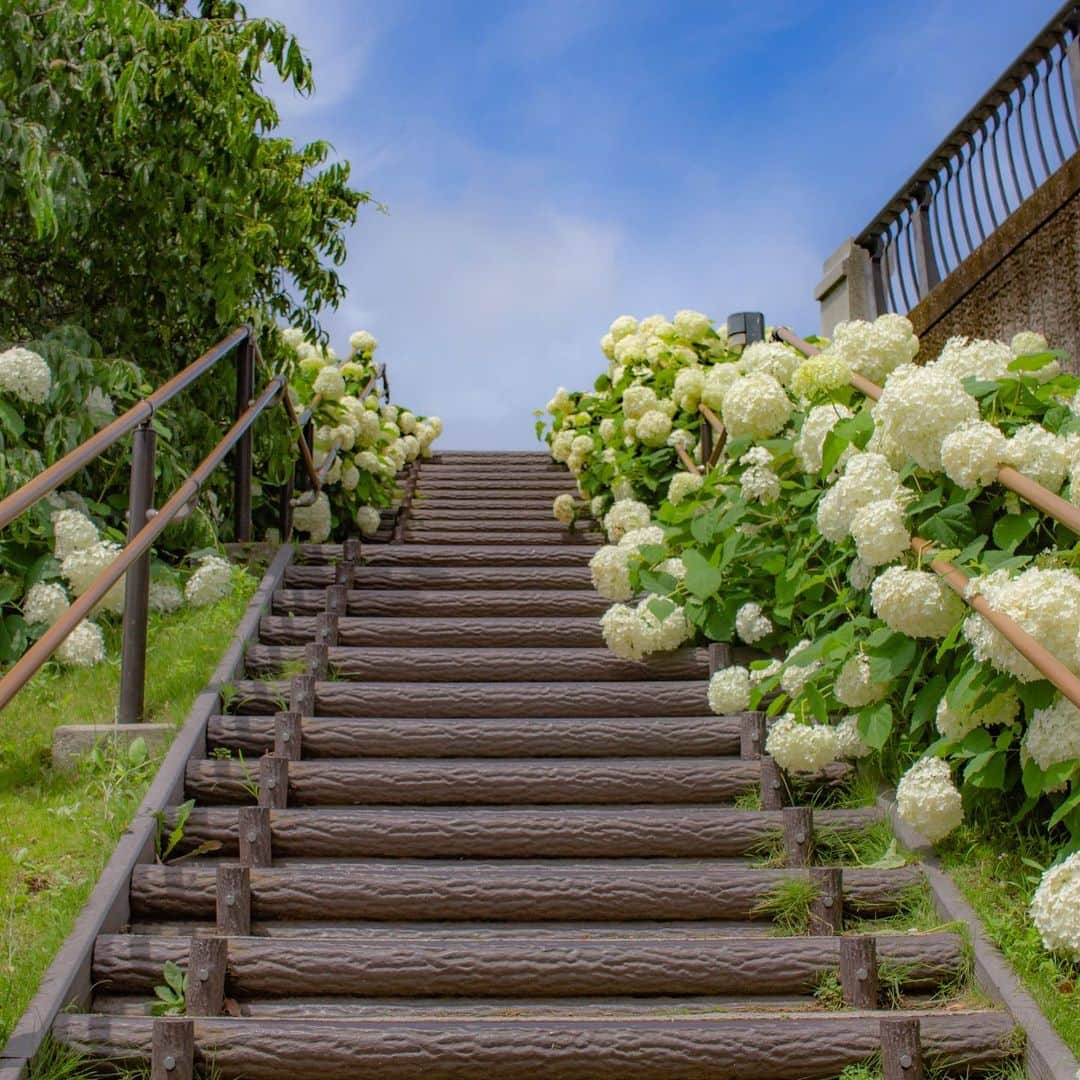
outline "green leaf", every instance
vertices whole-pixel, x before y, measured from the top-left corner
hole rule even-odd
[[[701,554],[694,549],[688,548],[683,553],[683,561],[687,571],[684,581],[685,587],[690,594],[704,600],[714,596],[719,590],[725,578],[724,572],[710,565]]]
[[[970,507],[965,504],[956,504],[945,507],[921,524],[919,531],[924,537],[933,541],[944,547],[962,548],[970,542],[978,531],[975,520]]]
[[[642,589],[648,592],[663,595],[668,595],[676,589],[676,580],[672,575],[665,573],[659,573],[646,569],[641,569],[638,575],[638,581]]]
[[[1012,360],[1008,365],[1007,370],[1017,372],[1035,371],[1044,367],[1063,354],[1058,351],[1045,351],[1037,353],[1021,355]]]
[[[0,400],[0,423],[11,435],[16,440],[21,439],[26,429],[23,421],[17,410],[7,402]]]
[[[1039,522],[1039,513],[1033,510],[1022,514],[1010,514],[998,520],[993,526],[992,535],[994,542],[999,548],[1011,552],[1029,535]]]
[[[1061,822],[1068,815],[1073,811],[1080,807],[1080,787],[1077,787],[1056,809],[1050,819],[1048,827],[1052,828]]]
[[[874,682],[884,684],[890,682],[904,672],[916,658],[918,649],[915,640],[901,633],[893,632],[884,642],[869,649],[869,664],[871,677]]]
[[[148,759],[148,750],[146,742],[142,736],[138,736],[129,745],[127,751],[127,757],[129,764],[136,767],[141,765]]]
[[[802,689],[801,696],[817,723],[828,724],[828,711],[826,703],[821,693],[815,687],[807,685]]]
[[[934,720],[939,702],[944,694],[947,686],[947,681],[943,675],[938,674],[925,684],[916,695],[912,709],[909,730],[911,734],[915,735]]]
[[[876,750],[881,750],[888,740],[893,728],[893,710],[887,701],[878,704],[864,707],[858,714],[857,727],[861,738],[866,745]]]
[[[980,789],[1001,790],[1004,786],[1006,759],[1006,755],[996,750],[991,750],[976,755],[967,764],[964,769],[964,782]]]
[[[893,838],[887,850],[882,857],[871,863],[865,864],[868,868],[879,869],[898,869],[906,865],[907,861],[906,857],[897,850],[898,844],[897,840]]]

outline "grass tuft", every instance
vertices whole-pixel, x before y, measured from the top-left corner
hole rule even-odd
[[[810,922],[810,907],[819,894],[816,885],[806,878],[790,878],[779,883],[768,896],[756,904],[752,910],[753,916],[766,916],[773,920],[773,933],[779,936],[795,936],[808,934]]]

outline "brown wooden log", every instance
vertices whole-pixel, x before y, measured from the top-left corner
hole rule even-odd
[[[767,731],[766,718],[764,713],[760,711],[749,711],[740,714],[740,756],[745,759],[759,760],[763,755]]]
[[[296,659],[302,656],[309,676],[317,681],[328,679],[330,668],[329,658],[331,649],[325,644],[317,641],[308,643],[296,651]],[[252,646],[245,658],[248,672],[254,674],[261,672],[270,674],[288,660],[279,661],[271,668],[265,663],[266,649],[272,649],[279,655],[285,655],[285,649],[292,653],[291,647]]]
[[[238,810],[238,846],[241,864],[250,867],[269,867],[272,861],[272,838],[270,822],[270,812],[268,808],[246,806]]]
[[[581,543],[582,533],[570,534],[564,531],[560,534],[567,539],[561,544],[530,545],[521,543],[507,545],[487,546],[481,536],[474,536],[474,543],[465,548],[460,545],[433,544],[421,541],[398,545],[390,545],[369,551],[364,568],[421,566],[426,567],[526,567],[549,566],[584,567],[596,553],[589,545]],[[515,526],[521,521],[520,516],[514,515]]]
[[[460,805],[550,803],[728,803],[758,784],[759,763],[732,758],[480,760],[325,759],[292,762],[266,754],[260,761],[260,806],[282,807],[288,794],[294,806],[396,805]],[[186,793],[200,802],[241,803],[250,801],[243,764],[230,760],[194,760],[186,770]]]
[[[325,584],[331,584],[344,587],[348,589],[353,589],[358,567],[352,563],[340,562],[330,567],[324,568],[330,572],[321,576],[321,581]]]
[[[732,867],[729,863],[701,861],[694,870],[677,870],[664,863],[613,868],[607,862],[582,860],[570,865],[548,865],[542,862],[506,865],[422,862],[396,866],[357,864],[288,866],[252,869],[251,883],[255,919],[307,920],[314,914],[328,920],[367,919],[381,921],[498,919],[511,922],[556,920],[659,921],[670,919],[748,919],[761,916],[759,906],[783,882],[804,871]],[[137,867],[132,876],[131,903],[136,917],[214,918],[215,871],[198,866],[142,866]],[[923,879],[918,869],[907,867],[888,871],[854,867],[844,872],[845,908],[862,915],[894,911],[908,889]]]
[[[327,648],[339,645],[339,623],[338,616],[324,611],[315,617],[315,625],[314,642]]]
[[[732,665],[732,652],[730,644],[715,642],[710,642],[708,646],[708,673],[711,675]]]
[[[279,712],[274,717],[273,755],[288,760],[300,760],[303,755],[302,720],[300,713],[290,712]]]
[[[355,590],[348,593],[348,615],[354,617],[397,617],[403,611],[424,611],[427,617],[482,616],[536,617],[555,616],[600,616],[611,604],[590,588],[582,586],[567,590],[465,590],[385,589]],[[279,615],[314,615],[325,607],[325,590],[315,589],[278,590],[273,599],[273,612]]]
[[[809,870],[810,880],[816,885],[816,895],[810,906],[810,932],[816,934],[840,934],[843,926],[843,872],[841,868],[815,867]],[[818,811],[819,822],[826,823],[828,811]]]
[[[302,675],[291,678],[289,686],[289,707],[288,711],[303,716],[313,715],[316,711],[316,679],[310,675]]]
[[[191,938],[189,944],[189,961],[185,999],[185,1012],[188,1017],[219,1016],[223,1010],[227,959],[228,939],[216,936]]]
[[[153,1021],[151,1027],[151,1047],[150,1052],[151,1080],[193,1080],[195,1049],[193,1020],[184,1018],[158,1018]]]
[[[216,891],[216,913],[218,933],[223,936],[245,936],[251,933],[250,867],[244,865],[220,864],[217,868]]]
[[[867,935],[840,937],[840,979],[845,1003],[857,1009],[878,1009],[880,989],[875,937]]]
[[[326,590],[325,609],[326,613],[334,615],[340,620],[347,616],[347,611],[349,590],[345,586],[331,585]],[[267,640],[262,635],[262,627],[260,627],[260,640]],[[315,637],[312,632],[308,637]],[[267,620],[263,619],[264,625]]]
[[[586,936],[544,941],[525,938],[459,939],[431,935],[402,937],[389,933],[381,938],[358,939],[235,937],[228,943],[229,992],[239,997],[413,997],[421,987],[424,997],[544,997],[808,994],[840,961],[840,937],[647,938],[591,940]],[[94,981],[114,993],[152,993],[166,961],[187,967],[190,940],[180,936],[101,935],[95,950]],[[958,934],[885,935],[878,940],[879,954],[903,970],[905,991],[930,991],[957,974],[964,960],[964,945]]]
[[[904,1018],[883,1018],[880,1023],[883,1080],[923,1080],[924,1073],[920,1035],[920,1020],[916,1017]]]
[[[812,859],[813,841],[813,810],[809,807],[788,807],[783,809],[783,838],[786,866],[804,867],[809,865]]]
[[[403,589],[497,590],[512,589],[545,590],[592,589],[591,574],[587,565],[536,565],[535,560],[523,565],[491,565],[490,553],[483,553],[483,562],[477,556],[476,565],[424,566],[383,566],[365,565],[357,571],[350,591],[363,591],[369,589]],[[296,566],[287,568],[285,579],[286,588],[323,589],[334,582],[332,568],[317,566]]]
[[[574,1080],[592,1080],[601,1075],[637,1080],[684,1077],[758,1076],[766,1080],[822,1080],[837,1076],[844,1066],[862,1063],[879,1051],[879,1016],[846,1013],[786,1014],[741,1012],[707,1019],[601,1020],[489,1021],[449,1020],[434,1022],[349,1022],[285,1019],[200,1019],[194,1024],[197,1043],[225,1077],[252,1080],[293,1080],[304,1075],[326,1080],[447,1078],[532,1076]],[[1003,1061],[1014,1024],[1002,1010],[924,1013],[921,1027],[928,1060],[961,1069],[985,1067]],[[61,1042],[77,1051],[117,1060],[145,1059],[150,1050],[152,1020],[83,1014],[60,1014],[53,1029]]]
[[[782,808],[786,804],[787,798],[786,786],[782,772],[772,757],[767,754],[762,754],[760,760],[760,794],[762,809],[777,810]]]
[[[355,537],[351,537],[344,540],[342,547],[342,561],[349,564],[356,564],[360,562],[362,551],[361,539]]]

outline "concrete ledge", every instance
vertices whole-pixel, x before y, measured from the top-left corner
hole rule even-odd
[[[894,792],[888,789],[879,795],[877,803],[887,816],[895,834],[905,847],[919,854],[938,913],[945,919],[965,923],[973,951],[976,983],[983,992],[1002,1005],[1026,1035],[1026,1071],[1031,1080],[1076,1080],[1080,1073],[1080,1064],[1046,1018],[1033,997],[1023,986],[1005,958],[988,937],[977,914],[941,865],[929,841],[899,819]]]
[[[165,750],[177,729],[171,724],[157,723],[135,724],[95,724],[58,726],[53,732],[52,757],[54,768],[65,771],[74,771],[82,758],[96,746],[109,743],[125,750],[138,738],[143,738],[151,755],[156,755]]]
[[[20,1078],[59,1013],[74,1002],[81,1010],[89,1006],[93,949],[98,933],[118,932],[129,920],[129,894],[131,873],[137,864],[154,861],[155,813],[179,801],[183,794],[185,773],[189,758],[205,753],[205,732],[208,719],[221,706],[218,691],[212,688],[200,693],[174,740],[128,830],[124,832],[74,926],[48,968],[35,995],[0,1053],[0,1080]],[[258,628],[260,614],[267,609],[295,552],[290,545],[280,549],[263,578],[236,630],[234,638],[210,684],[216,688],[242,659],[245,645]]]

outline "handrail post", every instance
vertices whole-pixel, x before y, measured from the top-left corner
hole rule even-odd
[[[117,719],[121,724],[138,723],[143,720],[144,704],[151,551],[147,550],[129,569],[125,578],[125,598],[122,624],[123,628],[120,689]],[[155,482],[156,435],[151,421],[146,421],[134,431],[130,487],[127,539],[129,544],[145,525],[154,502]]]
[[[252,484],[253,462],[253,433],[250,427],[238,441],[234,453],[234,539],[241,543],[250,541],[252,534]],[[255,346],[253,326],[248,325],[246,338],[237,350],[236,385],[236,404],[235,417],[239,418],[250,405],[254,390]]]
[[[914,192],[916,204],[911,212],[917,281],[916,286],[918,297],[921,301],[941,281],[941,277],[934,252],[930,221],[930,210],[932,195],[929,185],[921,183]]]

